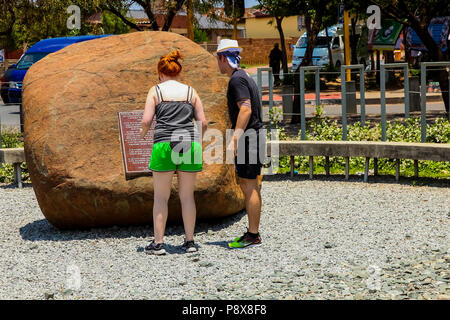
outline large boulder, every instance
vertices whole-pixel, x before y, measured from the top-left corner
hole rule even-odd
[[[118,111],[143,110],[149,88],[158,83],[156,68],[160,57],[177,48],[184,57],[181,81],[190,85],[196,89],[203,102],[209,126],[224,133],[229,126],[225,93],[228,79],[220,74],[214,57],[198,45],[183,36],[167,32],[137,32],[129,34],[106,37],[71,45],[46,57],[32,66],[25,77],[23,99],[26,160],[35,193],[42,212],[49,222],[60,228],[74,228],[152,223],[153,191],[152,177],[144,176],[129,180],[125,179],[118,122]],[[236,182],[233,166],[224,164],[204,165],[204,170],[198,174],[195,190],[198,218],[222,217],[236,213],[244,208],[243,196]],[[181,210],[175,175],[169,206],[169,221],[181,221]]]

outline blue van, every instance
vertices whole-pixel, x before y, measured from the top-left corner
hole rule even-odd
[[[38,42],[27,50],[22,56],[17,63],[11,66],[5,73],[2,79],[1,96],[4,103],[21,103],[22,97],[22,86],[23,80],[28,69],[35,63],[49,54],[64,48],[72,44],[98,38],[106,37],[111,35],[88,35],[84,36],[62,37],[42,40]]]

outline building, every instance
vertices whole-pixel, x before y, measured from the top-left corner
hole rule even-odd
[[[205,15],[197,14],[196,12],[195,17],[197,21],[197,28],[206,32],[208,36],[210,42],[217,43],[219,38],[232,38],[233,34],[233,25],[217,19],[212,19]],[[245,25],[241,23],[237,25],[237,39],[245,38],[246,34]]]
[[[275,39],[279,38],[279,33],[276,27],[276,23],[275,18],[268,15],[258,10],[253,9],[252,11],[246,11],[245,22],[246,38],[256,38]],[[283,31],[286,38],[299,38],[304,31],[304,20],[302,16],[291,16],[283,18],[282,23]]]
[[[217,42],[218,37],[227,38],[231,38],[233,33],[233,26],[230,24],[220,20],[208,17],[209,16],[195,13],[196,24],[195,24],[198,29],[203,30],[207,33],[210,42]],[[173,20],[169,31],[186,36],[187,34],[187,15],[185,11],[179,11]],[[136,24],[146,30],[151,30],[151,29],[148,17],[144,10],[129,10],[126,17],[133,19]],[[155,13],[155,17],[159,28],[163,27],[165,20],[165,14]],[[237,26],[238,32],[238,38],[242,38],[245,37],[245,26],[241,24]]]

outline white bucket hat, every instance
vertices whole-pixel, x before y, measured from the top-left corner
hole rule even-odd
[[[240,52],[242,52],[242,48],[238,46],[238,42],[237,40],[227,39],[223,39],[219,42],[217,50],[214,54],[214,56],[221,54],[227,57],[228,62],[231,67],[235,69],[239,68],[239,64],[241,59]]]
[[[227,51],[237,51],[240,53],[242,50],[241,46],[240,48],[237,40],[227,39],[221,39],[218,45],[217,51],[214,54],[214,56],[216,56],[218,52],[219,53]]]

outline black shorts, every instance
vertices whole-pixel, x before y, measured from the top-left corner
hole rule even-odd
[[[266,141],[265,130],[259,131],[253,131],[257,133],[253,136],[252,136],[247,132],[243,135],[238,143],[238,156],[235,157],[235,169],[237,176],[241,178],[252,179],[256,179],[261,173],[261,169],[263,165],[266,153]]]

